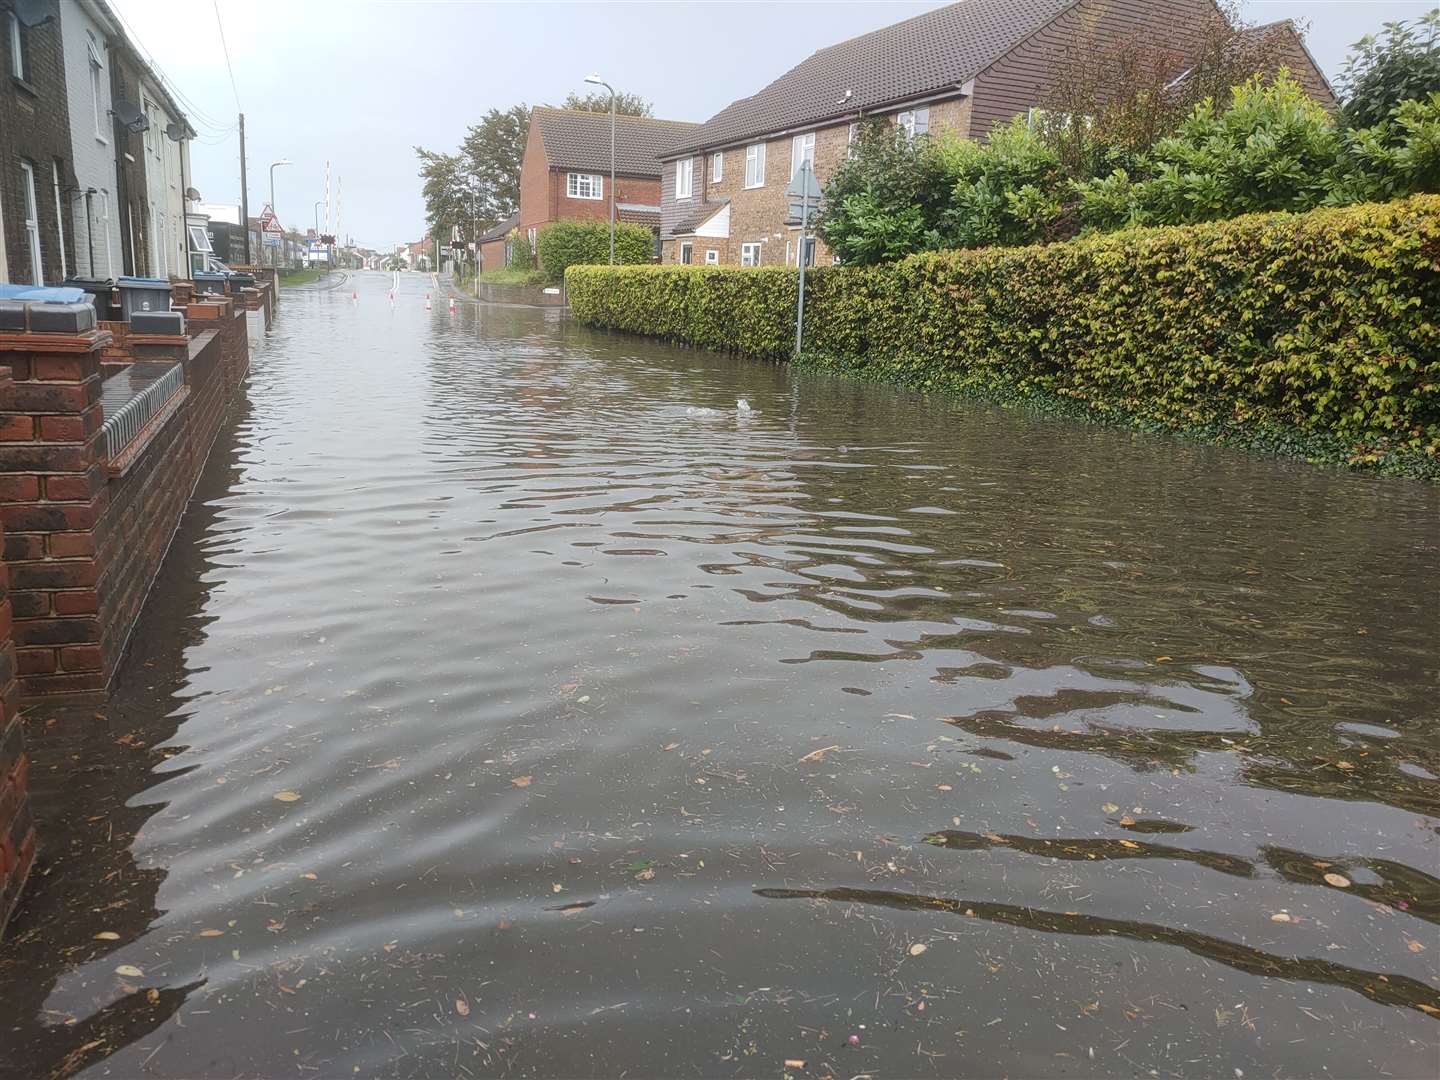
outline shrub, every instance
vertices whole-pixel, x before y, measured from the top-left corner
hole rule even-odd
[[[567,266],[580,264],[607,264],[609,259],[609,222],[562,220],[545,227],[538,234],[537,245],[539,261],[548,281],[555,283],[562,282]],[[654,236],[650,229],[634,223],[617,222],[615,229],[615,260],[617,264],[647,264],[653,260]]]
[[[1344,116],[1350,126],[1365,127],[1382,122],[1405,100],[1424,99],[1440,91],[1440,7],[1411,22],[1391,22],[1384,25],[1384,40],[1368,35],[1355,44],[1338,83],[1345,95]]]
[[[1440,476],[1440,279],[1440,197],[1426,195],[1387,204],[1248,217],[1187,227],[1140,229],[1052,245],[921,254],[887,266],[819,268],[807,275],[807,331],[803,361],[821,368],[929,388],[1065,403],[1087,415],[1365,461],[1398,462]],[[573,267],[566,276],[572,312],[581,322],[761,357],[786,358],[792,348],[796,274],[792,270],[695,267]]]
[[[510,232],[507,238],[507,257],[506,268],[510,270],[534,270],[534,252],[527,232],[517,228]]]

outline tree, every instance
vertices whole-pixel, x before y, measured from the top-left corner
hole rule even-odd
[[[460,155],[432,152],[417,146],[415,151],[420,162],[419,174],[423,181],[422,192],[425,200],[427,230],[433,235],[449,237],[455,227],[460,228],[462,235],[468,236],[475,225],[473,214],[471,194],[474,184],[466,162]],[[480,222],[482,230],[495,223]]]
[[[1440,89],[1440,7],[1409,23],[1397,21],[1384,24],[1383,40],[1369,34],[1354,45],[1339,80],[1345,98],[1344,118],[1352,127],[1367,127],[1384,121],[1402,101],[1426,98]]]
[[[474,186],[479,219],[493,226],[518,210],[521,168],[528,134],[529,107],[521,103],[504,110],[490,109],[478,123],[469,128],[460,150]]]
[[[573,92],[569,93],[565,99],[562,107],[566,109],[605,113],[610,111],[610,96],[608,92],[598,91],[580,96]],[[653,117],[653,105],[637,94],[619,93],[615,97],[616,113],[620,115],[643,117]]]
[[[1042,139],[1056,151],[1070,176],[1083,179],[1131,165],[1133,156],[1144,152],[1175,131],[1203,100],[1227,101],[1231,88],[1245,83],[1254,73],[1274,74],[1279,67],[1288,32],[1303,33],[1303,28],[1290,23],[1260,31],[1240,18],[1238,0],[1221,0],[1189,26],[1158,29],[1150,25],[1103,47],[1091,40],[1076,40],[1056,65],[1052,79],[1032,120]]]

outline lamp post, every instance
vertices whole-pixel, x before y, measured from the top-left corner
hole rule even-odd
[[[270,209],[272,214],[276,214],[275,205],[274,171],[277,166],[286,166],[293,163],[288,159],[281,159],[270,164],[269,169],[270,199]],[[271,265],[279,266],[280,257],[278,253]],[[282,252],[283,250],[284,237],[282,230]]]
[[[616,207],[615,175],[616,171],[616,93],[613,87],[602,79],[596,72],[587,76],[584,81],[589,84],[604,86],[610,93],[611,148],[610,191],[609,254],[609,262],[612,266],[615,261],[615,229]]]

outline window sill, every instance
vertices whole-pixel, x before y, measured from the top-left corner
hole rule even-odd
[[[757,190],[763,188],[765,185],[762,183],[752,185],[748,184],[744,186],[743,190]]]
[[[32,83],[19,76],[12,74],[11,79],[12,83],[31,97],[38,97],[38,91]]]
[[[108,146],[110,141],[100,134],[95,134],[95,138],[96,142],[104,146]]]

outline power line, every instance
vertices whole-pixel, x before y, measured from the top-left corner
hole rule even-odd
[[[112,8],[127,34],[131,44],[151,68],[151,73],[164,88],[188,110],[189,118],[198,123],[200,127],[220,131],[226,126],[221,122],[217,121],[184,95],[174,83],[166,76],[153,55],[146,49],[122,11],[117,6]]]
[[[225,35],[218,4],[218,0],[212,0],[218,28],[234,97],[238,111],[243,112],[243,106],[241,106]]]

